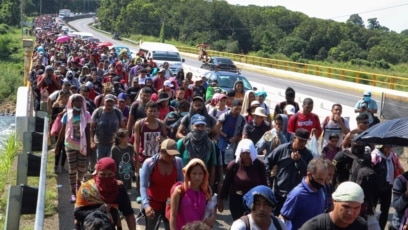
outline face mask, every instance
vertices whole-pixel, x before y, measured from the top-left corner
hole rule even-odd
[[[367,102],[371,100],[369,99],[372,97],[366,96],[365,95],[363,99],[365,99],[363,100]]]
[[[311,186],[314,188],[318,190],[320,190],[324,185],[321,184],[314,180],[313,176],[311,176],[309,181]]]
[[[200,140],[204,138],[207,134],[205,130],[193,130],[192,132],[192,136],[194,140]]]
[[[75,106],[73,106],[73,110],[77,111],[81,111],[81,108],[79,108]]]

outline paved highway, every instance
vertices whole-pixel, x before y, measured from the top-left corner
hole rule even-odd
[[[353,107],[355,104],[362,96],[364,88],[351,88],[347,92],[343,89],[338,89],[325,85],[308,82],[306,78],[302,81],[282,78],[259,72],[246,70],[242,70],[242,75],[246,76],[250,81],[256,83],[256,85],[261,85],[265,86],[265,91],[268,86],[276,88],[284,89],[290,85],[297,93],[307,95],[313,98],[318,98],[339,103],[345,106],[349,106]],[[70,22],[70,25],[79,31],[90,31],[102,41],[109,41],[115,44],[127,46],[132,50],[138,50],[138,46],[124,41],[120,41],[112,39],[111,36],[91,29],[88,24],[94,21],[89,17],[88,19],[82,19]],[[200,62],[195,58],[184,56],[186,64],[198,67],[200,67]],[[380,103],[380,98],[374,98]]]

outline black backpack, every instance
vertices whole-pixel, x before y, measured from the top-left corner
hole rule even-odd
[[[334,179],[335,180],[334,184],[339,184],[345,181],[348,181],[350,176],[351,170],[353,163],[354,159],[357,159],[357,156],[353,155],[350,151],[346,149],[346,150],[338,152],[335,156],[332,162],[335,168],[335,175],[336,175]]]

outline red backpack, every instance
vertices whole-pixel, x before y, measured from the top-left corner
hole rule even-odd
[[[170,221],[171,209],[170,203],[171,203],[170,199],[171,199],[171,196],[176,188],[180,186],[181,186],[179,190],[180,190],[180,200],[181,200],[183,196],[185,191],[182,186],[183,186],[183,182],[177,181],[179,182],[174,183],[170,191],[170,198],[169,198],[166,203],[165,210],[165,218]]]

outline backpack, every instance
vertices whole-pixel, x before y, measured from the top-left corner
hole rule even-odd
[[[179,181],[175,183],[174,183],[172,187],[171,188],[170,193],[170,197],[167,201],[166,203],[165,210],[165,218],[170,221],[171,209],[170,203],[171,203],[170,199],[171,199],[171,196],[176,188],[180,186],[180,202],[183,197],[185,192],[183,188],[182,189],[183,184],[184,183]]]
[[[241,220],[245,223],[246,229],[246,230],[250,230],[251,228],[250,229],[250,224],[248,215],[243,215],[245,216],[241,216],[240,219]],[[277,217],[273,216],[271,216],[271,218],[273,222],[273,224],[277,230],[282,230],[280,223]]]
[[[353,155],[350,151],[346,149],[346,150],[338,152],[335,156],[332,162],[335,168],[335,184],[339,184],[342,182],[349,180],[350,174],[350,170],[351,170],[354,159],[357,159],[357,156]]]

